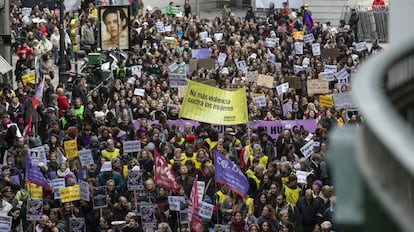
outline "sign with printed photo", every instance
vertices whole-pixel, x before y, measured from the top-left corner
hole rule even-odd
[[[102,50],[109,50],[114,48],[123,49],[129,49],[130,45],[129,37],[130,15],[129,6],[102,6],[98,8],[99,12],[98,14],[99,16],[98,22],[102,22],[99,25],[99,30],[100,46]]]

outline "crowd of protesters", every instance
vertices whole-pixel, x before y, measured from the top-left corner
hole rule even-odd
[[[87,231],[143,231],[132,193],[127,190],[125,173],[135,167],[144,171],[144,191],[151,195],[151,203],[156,206],[155,218],[158,231],[177,231],[180,226],[177,220],[177,214],[168,210],[167,196],[176,195],[189,199],[195,174],[205,184],[204,201],[215,205],[212,220],[202,221],[203,231],[211,231],[215,224],[230,225],[230,231],[340,231],[333,219],[334,189],[326,159],[330,155],[327,142],[332,128],[361,124],[361,118],[357,112],[319,106],[318,95],[308,96],[306,82],[310,79],[317,79],[325,64],[336,65],[340,71],[344,67],[351,76],[350,83],[359,62],[381,48],[377,44],[370,50],[357,52],[355,48],[355,32],[343,23],[336,28],[328,22],[319,23],[306,20],[311,14],[309,6],[291,10],[285,3],[282,8],[269,7],[266,17],[259,17],[249,8],[245,18],[236,17],[226,5],[221,18],[205,19],[193,14],[187,1],[181,18],[157,8],[146,7],[139,1],[130,20],[130,48],[128,59],[120,61],[114,73],[115,80],[91,92],[86,92],[86,80],[80,79],[74,83],[73,90],[68,96],[64,85],[53,86],[53,65],[58,65],[59,38],[58,31],[59,14],[51,9],[34,7],[27,18],[18,4],[11,7],[11,30],[15,41],[14,51],[19,58],[15,66],[15,88],[6,84],[2,86],[0,100],[1,130],[1,139],[0,216],[12,216],[12,231],[70,231],[68,217],[85,217]],[[193,49],[208,48],[210,58],[216,59],[220,52],[227,55],[226,63],[215,70],[199,69],[187,75],[190,80],[209,79],[219,88],[231,90],[245,86],[252,95],[247,95],[249,120],[317,120],[317,130],[312,132],[315,143],[313,154],[306,159],[300,151],[309,132],[286,126],[276,141],[271,142],[266,131],[249,129],[246,125],[228,126],[221,134],[210,124],[201,123],[196,129],[187,124],[182,128],[170,125],[168,120],[178,120],[181,101],[176,88],[169,87],[168,64],[175,62],[179,65],[189,64]],[[43,145],[47,156],[47,163],[39,163],[40,169],[49,180],[47,173],[55,172],[57,178],[64,178],[67,186],[75,185],[78,179],[85,179],[91,187],[106,186],[108,207],[100,211],[92,208],[92,202],[82,200],[63,204],[47,189],[43,189],[44,206],[42,220],[30,222],[26,219],[28,191],[24,182],[25,158],[29,150]],[[248,177],[250,185],[248,194],[243,198],[223,185],[215,183],[213,152],[218,151],[236,163]],[[287,81],[287,77],[300,76],[301,88],[290,88],[286,94],[278,95],[276,89],[263,88],[252,82],[246,82],[242,71],[237,69],[236,61],[245,60],[249,70],[274,77],[274,87]],[[94,3],[86,1],[78,10],[81,27],[81,44],[97,52],[98,24]],[[165,157],[175,175],[181,190],[176,191],[155,185],[153,156],[155,150]],[[305,44],[303,54],[295,54],[293,35],[296,30],[312,34],[322,48],[339,48],[339,56],[324,58],[313,56],[310,44]],[[91,149],[95,164],[82,167],[78,159],[69,159],[65,162],[58,156],[62,152],[64,156],[63,141],[77,140],[78,150]],[[36,104],[32,100],[37,88],[31,84],[23,85],[22,76],[34,67],[34,57],[40,58],[40,75],[46,77],[42,102]],[[140,139],[142,151],[135,153],[123,153],[123,141]],[[253,93],[266,94],[266,107],[257,107],[252,102]],[[349,83],[341,86],[333,80],[330,84],[331,93],[350,91]],[[155,23],[160,21],[172,27],[171,32],[157,32]],[[306,184],[297,182],[296,170],[309,172]],[[71,49],[71,39],[68,34],[65,40],[67,57],[74,59]],[[100,173],[100,168],[105,161],[112,161],[113,171]],[[302,71],[294,73],[293,65],[301,65],[306,57],[310,64]],[[277,38],[280,42],[274,47],[265,47],[265,38]],[[142,73],[132,75],[129,66],[142,66]],[[292,110],[284,114],[282,104],[292,101]],[[66,30],[70,31],[69,23],[73,13],[65,13]],[[208,32],[209,38],[200,41],[199,32]],[[133,95],[136,88],[145,90],[144,96]],[[222,39],[218,41],[212,36],[216,33],[223,33]],[[25,135],[24,130],[29,122],[31,130]],[[174,38],[173,42],[165,42],[164,37]],[[111,222],[124,221],[120,227]],[[18,176],[20,183],[11,177]],[[275,63],[281,63],[281,67],[276,67]],[[243,161],[237,157],[247,157]]]

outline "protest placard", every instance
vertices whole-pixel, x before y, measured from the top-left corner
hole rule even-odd
[[[287,114],[287,112],[292,112],[292,102],[287,102],[283,104],[282,108],[283,112],[283,116],[286,116]]]
[[[134,95],[139,96],[144,96],[145,94],[145,89],[143,89],[135,88],[134,93]]]
[[[162,21],[158,21],[160,22],[156,22],[156,28],[157,32],[164,32],[165,31],[164,24]]]
[[[64,141],[64,147],[65,153],[68,159],[72,159],[78,157],[78,153],[76,140],[66,140],[68,141]]]
[[[172,26],[170,25],[165,25],[164,27],[164,31],[167,32],[171,32],[172,30]]]
[[[257,81],[257,86],[263,86],[261,87],[271,88],[269,89],[273,88],[273,85],[274,77],[272,76],[265,75],[259,74]]]
[[[273,64],[275,67],[276,68],[282,68],[282,63],[280,62],[273,62]]]
[[[132,66],[131,69],[131,74],[133,75],[137,75],[140,79],[142,72],[142,65],[135,65],[137,66]]]
[[[36,72],[32,71],[27,74],[22,76],[22,79],[23,85],[32,84],[36,83],[35,82],[35,73]]]
[[[308,95],[313,96],[311,95],[318,94],[324,94],[329,93],[329,81],[322,79],[309,79],[311,80],[307,80],[307,87]]]
[[[85,218],[75,218],[71,217],[69,218],[70,232],[86,232],[86,229]]]
[[[310,141],[300,148],[300,150],[304,156],[306,158],[307,158],[313,154],[314,150],[314,140],[310,140]]]
[[[33,221],[40,220],[43,214],[43,199],[41,198],[28,198],[27,201],[27,208],[26,219],[29,221]]]
[[[107,207],[107,198],[106,200],[107,195],[107,191],[106,186],[99,186],[101,187],[97,187],[93,188],[93,199],[92,197],[93,203],[93,209],[96,209],[103,208]]]
[[[187,86],[178,86],[178,96],[181,100],[183,98],[186,92],[187,88]]]
[[[329,71],[327,72],[323,72],[319,73],[320,78],[323,79],[330,81],[334,81],[335,80],[335,76],[333,72]]]
[[[265,41],[265,46],[268,47],[274,48],[278,42],[275,38],[266,38]]]
[[[322,94],[319,98],[319,105],[322,107],[333,107],[333,105],[334,105],[332,96],[328,95],[324,96]]]
[[[0,216],[0,231],[4,231],[6,232],[11,231],[12,221],[12,217],[10,216]]]
[[[180,206],[182,205],[180,204],[185,202],[185,198],[181,196],[168,196],[169,209],[172,211],[176,211],[177,212],[181,210]]]
[[[253,104],[258,107],[265,107],[266,105],[266,98],[263,94],[262,96],[253,97]]]
[[[336,110],[342,109],[346,109],[354,107],[353,106],[352,100],[350,92],[341,92],[343,93],[333,94],[333,96],[332,94],[335,107]]]
[[[242,73],[246,73],[248,69],[248,68],[245,61],[243,60],[241,61],[237,61],[236,64],[238,70],[242,71]]]
[[[169,72],[173,72],[177,70],[179,66],[176,62],[174,62],[168,66]]]
[[[312,52],[313,56],[320,56],[321,54],[321,50],[320,45],[319,43],[315,43],[313,44],[312,45]]]
[[[63,188],[59,190],[60,192],[61,201],[62,203],[75,201],[80,200],[80,189],[79,185],[76,185],[64,188]]]
[[[66,187],[65,183],[65,179],[61,178],[57,178],[52,180],[51,185],[54,194],[54,198],[57,199],[61,199],[60,194],[60,189],[61,189]]]
[[[40,186],[35,185],[37,184],[32,183],[28,183],[28,187],[29,197],[34,198],[42,198],[43,196],[43,188]]]
[[[248,71],[247,73],[246,71],[245,77],[245,81],[248,82],[256,82],[258,78],[259,73],[257,72],[259,71]]]
[[[311,172],[302,171],[298,171],[300,170],[296,171],[297,181],[297,183],[307,184],[308,183],[307,181],[307,177],[310,173]]]
[[[202,59],[198,60],[198,68],[203,68],[209,70],[214,70],[215,68],[215,64],[216,60],[211,58],[207,58],[209,59]]]
[[[324,72],[329,72],[336,73],[337,71],[337,66],[335,65],[324,65]]]
[[[303,43],[301,42],[295,42],[294,45],[296,54],[298,55],[302,55],[303,53]]]
[[[311,43],[316,40],[315,39],[315,38],[313,34],[311,33],[304,35],[303,38],[304,43]]]
[[[210,52],[209,48],[203,48],[199,49],[194,49],[191,51],[192,57],[193,58],[197,59],[195,60],[204,59],[208,59],[210,54]]]
[[[29,150],[30,156],[31,154],[32,161],[36,163],[37,166],[41,161],[44,165],[47,165],[47,159],[45,150],[43,146],[38,146],[40,147],[36,147]]]
[[[284,93],[287,93],[289,88],[289,82],[284,82],[286,83],[281,83],[283,84],[279,85],[276,87],[278,95],[280,95]]]
[[[134,140],[130,141],[123,141],[123,151],[127,153],[137,152],[141,151],[141,141],[139,140]]]
[[[214,35],[214,39],[216,42],[222,40],[223,36],[223,33],[215,33]]]
[[[220,224],[215,224],[214,227],[214,232],[230,232],[230,225]]]
[[[89,202],[90,198],[89,190],[89,186],[88,182],[81,180],[78,181],[80,192],[80,199],[85,201]]]
[[[112,165],[111,161],[107,161],[103,163],[101,167],[100,172],[105,172],[112,171]]]
[[[325,59],[330,58],[337,58],[340,54],[339,49],[337,48],[331,48],[327,49],[323,49],[321,52],[321,58]]]
[[[302,31],[295,31],[293,32],[293,36],[295,40],[295,41],[302,40],[303,40],[304,34],[304,32]]]
[[[136,200],[138,205],[149,204],[150,202],[150,194],[145,192],[140,192],[136,193]]]
[[[205,41],[208,37],[208,32],[204,31],[199,33],[199,38],[201,41]]]
[[[84,149],[86,150],[82,150],[78,151],[78,154],[80,162],[83,168],[83,166],[93,165],[94,163],[93,156],[92,158],[92,153],[90,149]]]
[[[346,82],[338,82],[341,83],[348,83],[348,80],[347,82],[349,75],[348,71],[344,68],[342,69],[338,72],[335,75],[338,81],[341,80],[346,80]]]
[[[197,187],[198,199],[200,203],[203,199],[204,192],[205,188],[205,182],[203,181],[197,181]]]
[[[287,80],[289,84],[290,87],[296,89],[300,89],[302,88],[301,79],[300,77],[294,76],[290,76],[285,79],[286,80]]]
[[[304,67],[299,65],[293,65],[293,70],[295,74],[296,74],[304,70]]]
[[[205,219],[210,220],[212,216],[214,207],[214,205],[201,201],[200,203],[199,201],[199,216],[203,219]]]
[[[219,55],[217,59],[218,64],[222,66],[224,66],[225,62],[227,58],[227,55],[224,53],[219,53]]]
[[[187,85],[187,81],[186,74],[183,74],[169,73],[168,76],[171,88],[177,88],[179,86],[185,86]]]
[[[139,207],[138,207],[141,217],[141,224],[143,227],[145,231],[152,231],[154,227],[155,229],[156,224],[155,215],[155,208],[153,205],[147,204],[143,204],[145,205],[139,205]]]
[[[142,170],[131,170],[128,172],[127,187],[129,191],[140,190],[144,190],[144,187],[142,177]]]
[[[304,57],[306,58],[303,58],[302,65],[305,69],[306,68],[308,67],[310,63],[310,59],[308,57]]]
[[[356,50],[357,52],[361,52],[365,50],[369,50],[368,49],[366,42],[360,42],[356,44]]]

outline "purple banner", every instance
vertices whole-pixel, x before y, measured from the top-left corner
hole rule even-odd
[[[247,178],[235,164],[216,151],[214,153],[215,179],[215,181],[219,183],[227,185],[229,189],[235,192],[243,197],[245,196],[249,189],[249,183]]]
[[[207,59],[209,58],[210,50],[207,48],[204,48],[200,49],[194,49],[190,52],[192,52],[192,58],[195,58],[196,60],[203,59]]]
[[[26,182],[30,182],[35,184],[44,188],[50,189],[49,183],[48,182],[45,177],[41,172],[39,168],[34,161],[33,162],[30,154],[27,154],[26,159],[26,163],[25,180]]]

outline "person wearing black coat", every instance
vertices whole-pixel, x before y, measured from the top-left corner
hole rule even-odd
[[[296,205],[296,206],[300,213],[302,221],[304,231],[306,232],[309,231],[313,231],[314,228],[319,222],[322,217],[322,213],[321,211],[322,207],[322,203],[320,198],[316,197],[316,198],[313,197],[313,193],[311,189],[309,189],[305,191],[305,196],[300,197]]]

